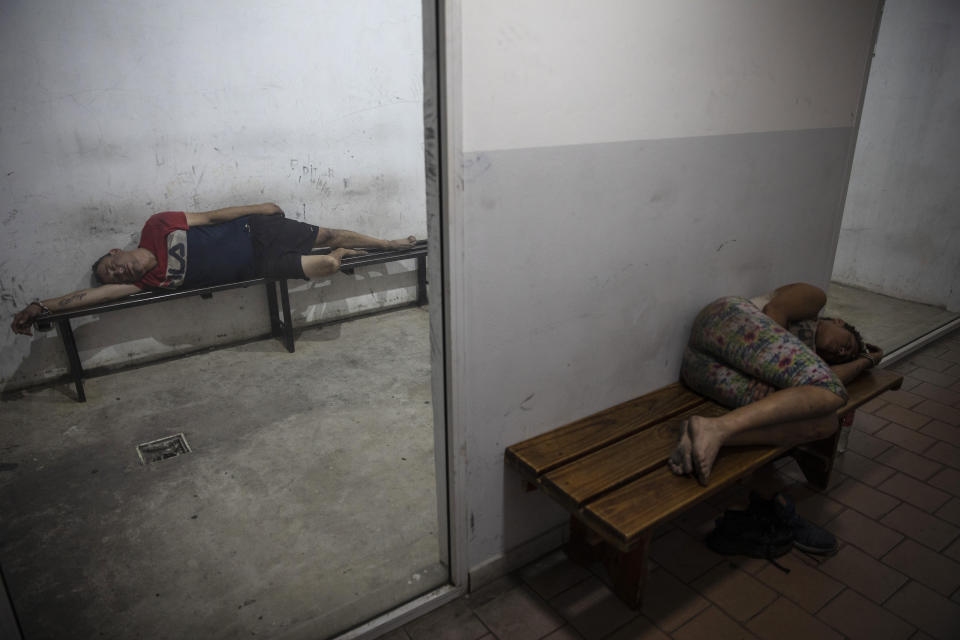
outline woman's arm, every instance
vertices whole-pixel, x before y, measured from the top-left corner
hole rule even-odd
[[[792,322],[815,317],[826,303],[827,298],[825,293],[818,287],[805,283],[794,283],[776,289],[772,298],[762,311],[779,324],[785,328]]]
[[[273,203],[261,203],[263,204],[235,206],[205,212],[191,213],[185,213],[188,225],[192,227],[218,224],[249,215],[264,215],[283,214],[282,209]]]
[[[879,363],[883,356],[883,350],[878,347],[874,347],[865,355],[861,355],[849,362],[840,364],[830,365],[831,370],[835,373],[842,383],[846,385],[851,382],[865,370],[874,367]]]

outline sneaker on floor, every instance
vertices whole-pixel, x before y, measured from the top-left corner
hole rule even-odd
[[[715,552],[728,555],[739,555],[772,560],[788,553],[793,545],[793,535],[791,529],[774,517],[757,512],[732,510],[727,510],[716,522],[715,528],[706,538],[706,545]]]
[[[799,516],[796,511],[796,506],[792,498],[787,494],[779,492],[770,500],[765,500],[755,493],[751,493],[749,510],[754,510],[761,513],[771,514],[791,529],[794,537],[794,546],[801,550],[811,554],[829,556],[834,555],[838,549],[837,539],[833,534],[821,527]]]

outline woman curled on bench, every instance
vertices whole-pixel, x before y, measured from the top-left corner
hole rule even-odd
[[[732,445],[760,445],[789,446],[830,437],[839,426],[835,413],[848,399],[844,386],[864,370],[877,364],[883,354],[879,348],[864,343],[856,330],[841,320],[817,316],[827,301],[825,293],[813,285],[799,283],[787,285],[759,298],[723,297],[709,304],[696,317],[682,362],[681,375],[688,387],[734,410],[719,417],[692,416],[684,423],[678,445],[668,461],[674,474],[693,474],[702,485],[707,485],[711,469],[721,447]],[[788,498],[777,496],[784,507],[793,510]]]

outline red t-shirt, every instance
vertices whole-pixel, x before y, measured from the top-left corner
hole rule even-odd
[[[182,282],[185,264],[168,264],[168,256],[173,256],[175,262],[183,254],[183,250],[178,253],[177,245],[181,243],[186,246],[186,231],[189,227],[184,212],[175,212],[169,211],[155,214],[150,217],[142,229],[139,247],[145,248],[152,252],[157,260],[157,265],[134,284],[142,289],[151,288],[166,288],[178,286]]]

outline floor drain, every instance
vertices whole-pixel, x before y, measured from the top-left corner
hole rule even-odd
[[[148,442],[140,444],[136,447],[141,464],[146,464],[159,461],[178,456],[182,454],[192,452],[183,433],[174,435],[169,436]]]

